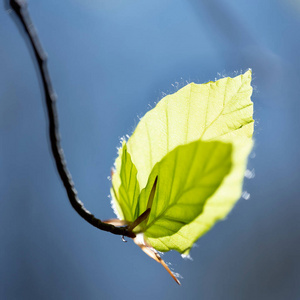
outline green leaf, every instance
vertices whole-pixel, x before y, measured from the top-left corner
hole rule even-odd
[[[117,201],[117,207],[118,215],[123,219],[127,221],[132,222],[138,217],[138,209],[137,211],[138,198],[140,193],[140,189],[139,184],[137,180],[137,170],[134,164],[132,163],[130,155],[127,150],[126,142],[123,142],[122,152],[121,157],[121,162],[120,180],[121,184],[117,193],[113,185],[112,189],[113,195]]]
[[[137,209],[133,208],[131,217],[139,215],[147,205],[147,193],[152,187],[157,172],[159,172],[158,182],[155,197],[148,221],[148,225],[152,222],[152,226],[145,227],[145,235],[149,244],[159,251],[168,251],[172,249],[187,254],[195,241],[214,225],[216,221],[225,217],[240,197],[242,189],[242,184],[248,155],[252,148],[253,120],[253,105],[250,99],[252,93],[251,82],[251,70],[234,78],[224,78],[217,81],[204,84],[191,83],[175,93],[164,98],[150,111],[143,117],[127,143],[128,151],[131,156],[132,164],[136,166],[137,174],[137,179],[142,190]],[[201,148],[211,147],[216,144],[204,143],[204,141],[222,142],[217,148],[221,155],[224,145],[231,144],[231,167],[229,172],[223,172],[224,176],[217,184],[210,176],[207,183],[218,187],[209,192],[206,199],[201,198],[190,199],[192,203],[199,203],[195,214],[189,215],[180,228],[174,225],[176,217],[185,212],[173,208],[173,221],[156,218],[166,206],[173,203],[175,195],[186,188],[176,182],[174,191],[169,191],[173,177],[180,182],[181,172],[187,176],[195,176],[195,186],[201,181],[201,172],[198,176],[191,169],[186,167],[191,158],[185,156],[172,165],[170,156],[186,151],[189,152],[190,143],[200,140]],[[114,198],[119,197],[122,183],[121,173],[123,165],[120,154],[115,163],[116,172],[113,178],[113,185],[115,192]],[[193,167],[201,166],[205,160],[200,154],[193,162]],[[164,226],[170,229],[167,233],[157,227],[164,221]],[[199,194],[203,195],[207,192],[204,188]],[[167,194],[171,195],[171,199],[167,199]],[[163,202],[160,195],[164,195]],[[136,180],[133,175],[131,180]]]
[[[199,140],[185,145],[179,146],[166,155],[160,162],[156,164],[151,173],[146,187],[141,193],[139,204],[140,204],[140,212],[146,209],[144,205],[149,197],[151,187],[156,177],[158,178],[157,186],[148,222],[143,229],[145,236],[155,238],[172,235],[177,232],[183,226],[188,224],[196,218],[202,212],[204,205],[219,187],[231,168],[231,163],[232,145],[220,142],[204,142]]]
[[[247,157],[252,147],[252,141],[245,140],[238,143],[233,143],[231,162],[233,163],[229,174],[224,179],[220,186],[210,198],[205,202],[203,210],[196,219],[187,225],[182,227],[179,231],[169,236],[154,238],[149,236],[148,241],[149,244],[156,249],[163,252],[171,250],[175,250],[186,255],[188,254],[195,241],[209,230],[217,221],[226,217],[238,199],[240,198],[242,190],[242,185],[246,164]]]
[[[128,141],[128,150],[138,171],[138,178],[141,188],[145,187],[150,173],[155,164],[161,160],[167,153],[179,145],[186,144],[198,139],[207,140],[220,140],[232,142],[235,138],[240,136],[251,138],[253,131],[253,105],[250,99],[252,92],[251,83],[251,70],[244,74],[233,78],[224,78],[214,82],[209,82],[205,84],[198,84],[192,83],[182,88],[174,94],[166,96],[159,102],[155,108],[150,111],[142,118],[134,132]]]

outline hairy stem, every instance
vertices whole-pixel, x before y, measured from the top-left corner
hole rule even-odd
[[[70,174],[68,170],[64,156],[63,150],[60,144],[60,139],[56,103],[56,96],[51,81],[47,66],[47,57],[41,45],[36,31],[29,15],[27,7],[27,2],[24,0],[10,0],[10,5],[23,26],[26,34],[34,51],[34,54],[37,61],[45,95],[45,99],[49,121],[49,135],[51,144],[51,148],[58,172],[66,190],[70,202],[72,206],[81,217],[89,223],[99,229],[110,232],[114,234],[131,237],[135,237],[134,233],[130,232],[127,227],[116,227],[110,224],[103,223],[100,219],[98,219],[88,211],[84,207],[82,203],[79,199]]]

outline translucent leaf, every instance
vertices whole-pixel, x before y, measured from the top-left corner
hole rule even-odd
[[[189,143],[198,139],[207,140],[220,140],[232,142],[238,137],[246,137],[251,138],[253,131],[253,104],[250,99],[252,93],[251,80],[251,72],[249,69],[245,74],[232,78],[224,78],[214,82],[209,82],[205,84],[198,84],[192,83],[184,87],[175,93],[165,97],[157,104],[155,108],[146,113],[137,126],[134,132],[128,141],[128,150],[138,171],[138,179],[141,189],[145,187],[150,173],[155,164],[161,160],[168,152],[180,145]]]
[[[250,99],[252,91],[251,84],[251,70],[234,78],[224,78],[217,81],[204,84],[189,84],[175,93],[164,98],[150,111],[143,117],[132,135],[129,139],[127,145],[132,161],[137,170],[137,178],[141,189],[150,190],[154,180],[156,164],[162,161],[167,154],[180,145],[190,145],[190,143],[198,140],[205,141],[219,141],[231,144],[231,168],[216,189],[208,195],[204,203],[197,198],[193,201],[199,201],[200,208],[197,208],[197,216],[189,216],[190,222],[179,227],[168,227],[175,232],[168,231],[167,235],[154,231],[154,226],[158,227],[158,221],[154,222],[152,226],[145,229],[148,244],[160,251],[167,251],[171,249],[187,254],[195,241],[214,225],[216,221],[225,217],[231,209],[235,202],[240,198],[244,174],[248,155],[252,147],[253,121],[252,117],[253,111],[253,105]],[[160,195],[166,194],[166,188],[170,186],[173,175],[177,178],[180,173],[172,174],[172,170],[162,184],[159,175],[154,203],[160,212],[165,204],[160,202]],[[122,181],[121,175],[122,166],[121,155],[115,162],[116,172],[113,177],[113,185],[115,192],[114,198],[119,198]],[[137,208],[133,210],[135,217],[141,213],[148,201],[142,192]],[[200,156],[192,162],[197,166],[204,162]],[[148,223],[155,219],[155,210],[150,212]],[[181,166],[176,172],[190,169]]]
[[[230,172],[231,164],[232,145],[220,142],[204,142],[200,140],[188,144],[177,147],[169,153],[158,163],[154,167],[150,175],[147,186],[141,193],[139,204],[140,206],[140,212],[146,209],[144,205],[149,197],[151,188],[155,179],[158,178],[156,190],[148,221],[143,230],[146,237],[151,237],[155,238],[172,235],[177,232],[183,226],[190,223],[202,212],[204,205],[220,186],[226,175]]]
[[[147,241],[151,246],[159,251],[166,252],[164,251],[174,250],[187,255],[196,240],[209,230],[217,221],[227,216],[227,215],[241,195],[242,189],[243,175],[245,171],[247,157],[252,147],[252,141],[243,140],[245,142],[231,144],[233,145],[231,161],[232,159],[232,166],[229,174],[224,179],[220,186],[210,198],[205,202],[202,213],[198,217],[175,233],[169,236],[154,238],[149,236]]]
[[[127,151],[127,147],[125,142],[123,142],[122,152],[121,157],[121,162],[120,180],[121,184],[117,193],[113,184],[113,190],[112,188],[113,195],[117,200],[117,204],[118,216],[127,221],[132,222],[138,217],[138,209],[137,211],[138,198],[140,193],[140,189],[139,184],[137,180],[137,170],[134,164],[132,163],[130,155]]]

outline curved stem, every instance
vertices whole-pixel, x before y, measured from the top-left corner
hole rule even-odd
[[[66,190],[70,202],[72,206],[81,217],[89,223],[99,229],[110,232],[114,234],[131,237],[135,237],[134,233],[130,232],[127,227],[116,227],[110,224],[107,224],[98,219],[88,211],[84,207],[82,203],[79,199],[69,171],[68,171],[63,151],[60,144],[60,136],[58,128],[58,121],[56,105],[56,97],[50,78],[47,66],[47,57],[41,45],[36,31],[30,18],[27,8],[27,2],[24,0],[10,0],[10,6],[15,12],[22,24],[33,48],[35,57],[37,61],[43,85],[49,122],[49,133],[52,153],[55,161],[58,172]]]

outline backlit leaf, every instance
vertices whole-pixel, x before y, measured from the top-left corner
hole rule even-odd
[[[118,197],[114,185],[112,189],[113,194],[117,199],[118,215],[127,221],[132,222],[139,216],[137,208],[138,202],[138,198],[140,193],[140,189],[139,184],[137,180],[137,171],[135,165],[132,163],[130,155],[127,151],[127,147],[125,142],[123,142],[122,152],[121,157],[121,165],[120,178],[121,184],[118,191]]]
[[[150,189],[156,177],[158,178],[157,186],[148,222],[143,229],[145,236],[155,238],[173,235],[183,226],[190,223],[201,213],[206,202],[215,192],[219,187],[227,174],[230,173],[232,148],[231,144],[219,142],[204,142],[200,140],[188,144],[177,147],[169,153],[158,163],[154,167],[150,175],[148,185],[141,193],[139,204],[140,204],[140,212],[147,209],[141,205],[147,202],[150,193]]]
[[[133,222],[147,207],[148,197],[154,181],[158,174],[157,187],[149,217],[137,230],[143,229],[147,243],[159,251],[177,250],[181,253],[187,254],[195,241],[214,225],[216,221],[224,218],[241,195],[243,178],[248,155],[252,148],[253,120],[253,105],[250,99],[252,91],[251,84],[251,70],[234,78],[224,78],[217,81],[204,84],[191,83],[175,93],[164,98],[150,111],[143,117],[127,143],[127,159],[124,165],[124,145],[115,163],[116,171],[112,179],[113,186],[115,193],[112,193],[113,200],[119,209],[119,216]],[[205,166],[207,159],[209,164],[215,166],[216,177],[210,176],[201,167]],[[138,184],[142,191],[139,197],[136,196]],[[130,174],[130,181],[125,182],[125,174]],[[132,208],[131,212],[127,211],[126,205]],[[193,157],[193,150],[198,154]]]

